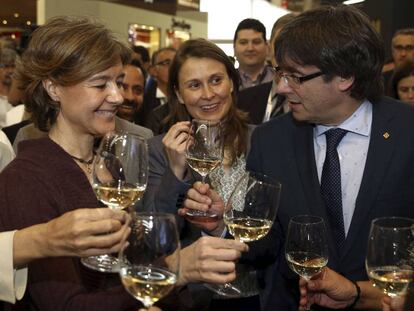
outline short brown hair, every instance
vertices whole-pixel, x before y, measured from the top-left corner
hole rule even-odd
[[[16,78],[20,87],[25,90],[24,101],[26,107],[32,114],[32,119],[38,128],[45,131],[55,122],[59,109],[59,104],[50,97],[44,88],[42,82],[48,79],[57,85],[70,86],[81,82],[93,75],[109,68],[120,62],[124,64],[129,60],[131,51],[122,43],[102,24],[84,17],[56,17],[49,20],[33,32],[31,40],[27,49],[18,63],[16,70]]]
[[[323,6],[316,9],[307,11],[299,15],[283,27],[274,44],[276,61],[281,68],[291,61],[303,66],[315,66],[323,72],[325,81],[329,81],[335,76],[346,78],[354,77],[354,82],[350,90],[350,96],[359,100],[366,98],[371,101],[375,101],[383,94],[382,75],[382,69],[384,61],[384,47],[382,39],[372,26],[367,16],[355,7],[344,5],[337,6]]]

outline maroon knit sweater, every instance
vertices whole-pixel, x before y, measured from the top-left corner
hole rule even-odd
[[[85,175],[72,158],[58,145],[48,138],[42,138],[37,140],[25,141],[20,144],[18,157],[0,174],[0,232],[9,230],[18,229],[35,224],[46,222],[66,212],[79,208],[93,208],[98,207],[98,202]],[[53,258],[40,260],[29,265],[29,279],[25,299],[30,304],[30,309],[46,311],[65,310],[111,311],[124,310],[137,310],[140,304],[127,294],[123,288],[117,275],[108,275],[94,272],[83,267],[77,258]]]

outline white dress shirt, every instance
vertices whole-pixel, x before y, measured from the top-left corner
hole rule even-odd
[[[366,99],[352,115],[341,124],[335,127],[347,130],[348,132],[341,141],[337,148],[341,170],[341,179],[342,201],[343,215],[345,234],[347,234],[350,226],[355,207],[356,200],[361,183],[365,166],[370,139],[372,120],[372,104]],[[317,125],[314,130],[314,149],[319,181],[321,180],[322,171],[326,153],[326,138],[324,133],[333,127],[331,126]]]

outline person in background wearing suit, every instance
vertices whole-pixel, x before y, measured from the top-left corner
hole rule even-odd
[[[392,57],[392,62],[388,64],[383,66],[383,74],[385,89],[388,95],[392,96],[390,85],[391,78],[396,68],[401,66],[404,63],[408,61],[414,62],[414,28],[404,28],[396,31],[392,39],[391,45]]]
[[[247,162],[248,169],[266,174],[279,180],[284,187],[277,218],[268,236],[264,238],[270,248],[282,247],[285,239],[289,221],[293,216],[304,214],[320,216],[326,220],[329,252],[328,267],[354,282],[354,294],[357,298],[357,287],[370,286],[365,269],[365,262],[369,225],[374,218],[389,216],[413,217],[414,188],[414,169],[412,162],[414,155],[414,107],[383,96],[383,88],[381,74],[384,58],[383,42],[365,15],[354,7],[341,5],[336,7],[322,7],[302,13],[282,29],[275,42],[275,54],[279,69],[277,73],[278,93],[286,96],[291,112],[257,127],[252,136],[252,145]],[[300,297],[297,277],[289,268],[282,250],[271,272],[271,283],[266,285],[263,304],[265,310],[274,310],[275,305],[281,310],[297,310]],[[184,206],[205,210],[212,201],[199,186],[188,190]],[[354,301],[345,307],[359,307],[359,301]],[[217,197],[213,203],[217,206]]]
[[[145,93],[143,107],[138,117],[139,124],[143,125],[148,127],[148,117],[154,109],[160,106],[166,106],[167,102],[167,93],[169,69],[171,63],[176,53],[175,49],[170,47],[166,47],[158,50],[153,54],[149,71],[150,74],[154,79],[156,83],[152,83],[149,87]]]
[[[249,113],[249,121],[253,124],[260,124],[289,111],[289,108],[285,100],[284,96],[278,96],[276,88],[276,83],[272,79],[272,81],[260,84],[256,86],[244,89],[239,92],[237,104],[239,108]],[[277,66],[274,57],[274,42],[276,37],[284,25],[293,20],[297,13],[289,13],[279,18],[274,24],[272,30],[269,47],[272,52],[271,62],[273,66]]]

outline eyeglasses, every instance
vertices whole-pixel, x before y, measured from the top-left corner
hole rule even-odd
[[[320,76],[324,74],[323,72],[319,71],[308,75],[302,76],[297,76],[293,74],[290,74],[284,73],[278,66],[273,68],[275,72],[275,79],[278,84],[283,78],[284,83],[288,85],[293,88],[299,88],[301,84],[305,82]]]
[[[156,66],[169,66],[171,64],[172,60],[171,59],[168,59],[161,61],[153,65]]]
[[[406,51],[407,52],[413,52],[414,50],[414,45],[393,45],[393,49],[398,52]]]

